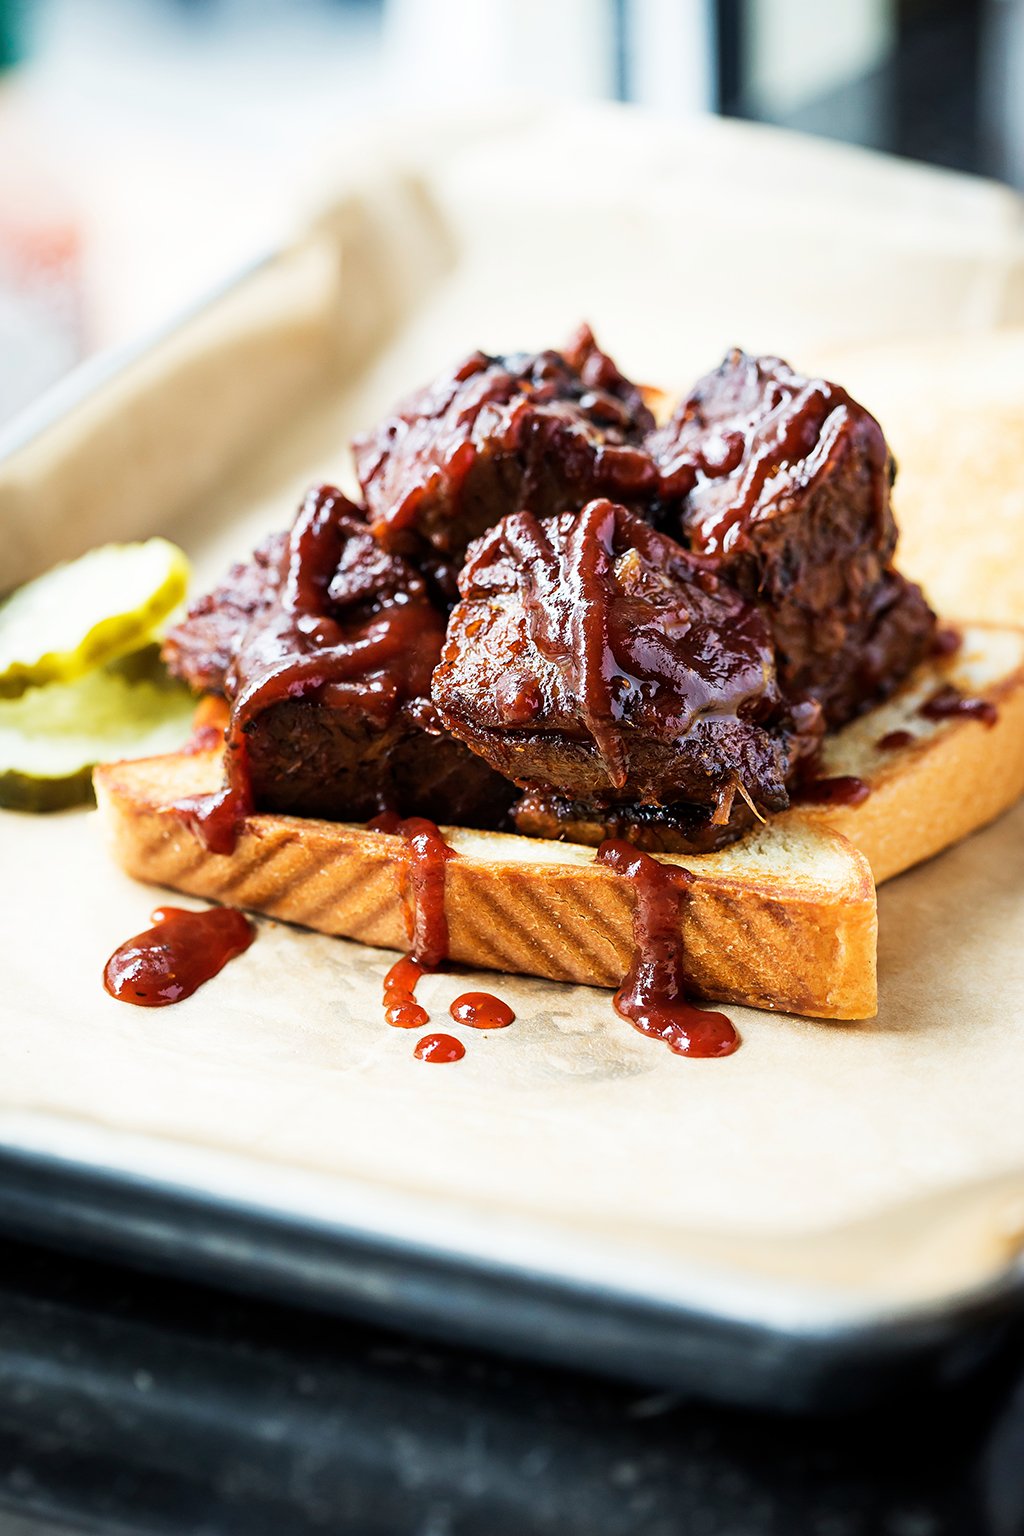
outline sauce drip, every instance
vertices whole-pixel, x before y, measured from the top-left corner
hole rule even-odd
[[[411,944],[412,957],[425,969],[437,968],[448,958],[448,928],[445,907],[446,865],[455,853],[434,823],[423,817],[399,818],[394,812],[386,812],[367,823],[367,829],[401,836],[407,845],[409,898],[406,903],[406,922]]]
[[[485,992],[468,992],[455,999],[450,1006],[450,1015],[458,1023],[485,1030],[506,1028],[515,1020],[515,1014],[511,1007],[501,999]]]
[[[871,794],[870,785],[861,778],[851,775],[807,779],[800,786],[794,798],[809,804],[838,805],[857,805],[863,803]]]
[[[389,970],[384,980],[383,999],[386,1023],[401,1028],[421,1028],[429,1022],[429,1013],[415,1000],[415,987],[427,968],[408,955],[398,960]]]
[[[179,801],[173,808],[211,853],[232,853],[244,822],[256,807],[247,740],[261,715],[275,707],[304,700],[330,707],[332,699],[361,702],[374,718],[388,719],[407,701],[429,698],[431,673],[439,658],[445,627],[444,616],[431,604],[422,578],[400,560],[388,557],[376,544],[359,511],[333,486],[320,486],[307,496],[280,554],[270,604],[238,646],[224,683],[231,713],[225,737],[225,781],[221,790]]]
[[[917,739],[913,733],[904,729],[897,729],[881,737],[876,744],[878,749],[884,751],[895,751],[912,745]]]
[[[936,657],[948,657],[956,653],[962,647],[963,639],[961,632],[954,627],[947,626],[937,628],[933,635],[931,643],[931,654]]]
[[[945,685],[921,706],[918,713],[925,718],[936,720],[959,717],[976,718],[991,729],[998,721],[998,709],[990,700],[965,696],[954,685]]]
[[[623,840],[606,840],[598,850],[596,861],[631,883],[635,894],[633,925],[634,952],[630,969],[614,999],[615,1010],[644,1034],[661,1039],[677,1054],[698,1057],[726,1056],[736,1050],[741,1041],[731,1021],[722,1013],[697,1008],[684,996],[683,945],[679,929],[679,908],[694,878],[685,869],[663,865]]]
[[[627,762],[611,686],[617,670],[609,648],[609,576],[613,562],[611,543],[615,528],[616,508],[608,501],[597,500],[588,504],[574,521],[562,552],[556,552],[548,533],[531,513],[521,514],[506,525],[505,536],[523,582],[526,617],[530,635],[541,656],[561,667],[580,706],[582,719],[602,759],[610,782],[619,789],[627,782]]]
[[[734,716],[733,730],[745,738],[744,761],[755,799],[771,799],[779,769],[760,724],[779,708],[773,649],[762,615],[716,578],[709,561],[680,548],[627,509],[596,498],[574,516],[541,521],[528,509],[509,516],[476,547],[461,575],[463,602],[449,635],[452,643],[434,677],[438,697],[479,687],[470,649],[460,658],[461,639],[492,633],[498,592],[513,596],[526,644],[511,651],[508,675],[495,691],[498,724],[517,730],[534,720],[549,733],[550,747],[523,746],[522,778],[547,777],[545,769],[559,761],[566,735],[576,742],[585,730],[593,744],[597,779],[623,791],[637,774],[626,799],[634,799],[653,771],[646,736],[673,748],[705,715]]]
[[[414,1048],[414,1055],[421,1060],[434,1063],[452,1063],[465,1057],[465,1046],[455,1037],[441,1033],[426,1036],[419,1040]]]
[[[217,974],[229,960],[247,950],[255,935],[254,925],[239,911],[228,908],[214,908],[199,912],[172,907],[161,907],[151,913],[153,927],[123,943],[111,956],[104,969],[104,985],[109,995],[129,1004],[147,1007],[165,1007],[193,994],[201,985]]]

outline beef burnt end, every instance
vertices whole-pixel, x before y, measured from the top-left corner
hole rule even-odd
[[[629,502],[650,496],[658,476],[641,440],[655,425],[639,391],[597,346],[590,329],[583,327],[563,352],[495,357],[477,351],[453,371],[399,404],[394,413],[353,444],[356,466],[374,533],[388,547],[418,560],[425,547],[450,578],[457,570],[468,544],[507,514],[525,508],[541,518],[576,509],[597,495]]]
[[[460,580],[461,600],[451,615],[443,657],[433,677],[433,697],[444,725],[507,778],[576,809],[562,816],[562,835],[572,836],[572,820],[600,821],[610,807],[675,806],[679,825],[739,828],[743,817],[732,818],[735,799],[773,810],[787,805],[786,779],[805,737],[799,737],[777,688],[770,635],[760,614],[696,558],[622,506],[598,499],[579,512],[541,521],[527,511],[506,518],[472,547]],[[801,729],[813,737],[817,711],[805,711]]]
[[[248,565],[236,566],[222,585],[198,603],[168,639],[166,654],[171,668],[195,684],[224,692],[232,707],[232,722],[244,732],[250,793],[257,810],[362,821],[385,809],[484,826],[500,825],[513,793],[511,787],[461,744],[445,736],[429,697],[430,678],[444,641],[445,617],[429,598],[424,579],[403,560],[377,545],[361,511],[332,486],[321,486],[309,494],[290,533],[264,545]]]
[[[918,589],[891,566],[898,535],[889,502],[894,466],[878,422],[839,386],[798,375],[778,358],[755,358],[737,350],[698,384],[665,426],[646,439],[662,478],[653,514],[656,522],[696,552],[712,558],[729,582],[762,608],[775,640],[780,685],[791,696],[808,695],[822,703],[829,725],[836,726],[888,695],[926,654],[936,620]]]
[[[751,807],[737,795],[724,820],[709,813],[709,807],[681,801],[670,805],[632,804],[602,804],[598,801],[577,799],[540,789],[527,791],[511,806],[511,821],[521,835],[576,843],[597,848],[607,839],[623,839],[646,853],[702,854],[716,851],[730,844],[754,826],[757,819]]]
[[[235,653],[253,622],[272,607],[279,582],[281,565],[287,550],[287,533],[271,535],[258,547],[249,561],[233,564],[225,578],[212,591],[199,597],[190,605],[186,619],[169,630],[164,641],[163,656],[169,670],[198,691],[224,694],[226,676]]]

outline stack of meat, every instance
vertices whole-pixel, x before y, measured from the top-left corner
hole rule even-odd
[[[935,620],[920,591],[892,567],[897,534],[889,499],[894,467],[878,422],[836,385],[797,376],[783,361],[733,352],[658,426],[640,389],[625,378],[585,327],[564,351],[496,358],[479,353],[407,401],[353,445],[362,506],[327,486],[310,493],[290,534],[272,538],[193,609],[166,642],[171,669],[199,687],[225,693],[243,736],[256,809],[360,821],[386,809],[452,824],[509,829],[595,844],[612,835],[658,851],[703,851],[729,842],[765,812],[781,809],[822,735],[889,695],[929,650]]]

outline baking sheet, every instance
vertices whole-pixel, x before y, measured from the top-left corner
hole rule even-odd
[[[506,1032],[468,1036],[467,1059],[444,1071],[414,1061],[411,1035],[384,1027],[379,984],[392,956],[262,921],[257,943],[193,998],[169,1011],[131,1010],[105,996],[99,978],[107,954],[144,924],[159,895],[126,879],[105,859],[94,814],[0,818],[4,984],[0,1005],[0,1137],[7,1143],[446,1247],[795,1327],[810,1317],[868,1317],[929,1306],[1005,1274],[1024,1244],[1024,949],[1024,808],[880,893],[880,1013],[865,1025],[824,1024],[734,1009],[744,1048],[725,1061],[681,1061],[614,1016],[608,994],[509,977],[498,987],[519,1015]],[[160,528],[190,548],[202,584],[268,529],[285,524],[304,485],[321,475],[350,483],[346,442],[391,400],[470,348],[552,345],[586,315],[629,373],[681,387],[733,342],[780,352],[807,367],[853,341],[942,326],[969,331],[1018,318],[1023,298],[1020,205],[1000,189],[723,124],[670,131],[641,119],[601,113],[416,137],[416,159],[365,177],[280,264],[278,291],[246,289],[204,322],[0,462],[0,515],[24,566],[46,553],[33,523],[47,518],[65,542]],[[427,977],[421,997],[442,1029],[449,1000],[480,977]],[[771,213],[776,184],[802,185],[805,197]],[[217,434],[221,401],[232,396],[230,430]],[[199,432],[201,469],[188,454]]]

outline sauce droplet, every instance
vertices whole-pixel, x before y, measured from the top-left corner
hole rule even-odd
[[[926,718],[936,720],[959,717],[976,718],[991,729],[998,721],[998,709],[990,700],[964,696],[954,685],[945,685],[920,706],[919,714]]]
[[[166,1007],[193,994],[199,986],[217,974],[229,960],[248,949],[255,935],[254,925],[239,911],[225,907],[199,911],[168,907],[155,909],[150,917],[154,926],[128,940],[115,951],[104,967],[104,987],[113,998],[143,1007]]]
[[[662,864],[622,840],[606,840],[599,848],[596,861],[628,881],[634,889],[633,940],[634,950],[630,969],[614,999],[615,1010],[644,1034],[661,1039],[677,1054],[698,1057],[725,1056],[735,1051],[741,1041],[730,1019],[722,1013],[697,1008],[684,996],[683,947],[679,921],[680,902],[687,897],[693,877],[686,869]]]
[[[878,740],[876,744],[878,749],[884,751],[893,751],[902,749],[913,744],[917,739],[913,733],[904,729],[897,729],[886,734]]]
[[[457,1061],[465,1057],[465,1046],[455,1037],[441,1033],[424,1036],[414,1047],[414,1055],[421,1060],[434,1063],[448,1063]]]
[[[458,1023],[485,1030],[506,1028],[515,1020],[515,1014],[511,1007],[501,999],[485,992],[468,992],[455,999],[450,1006],[451,1017]]]
[[[863,803],[871,793],[870,785],[861,778],[851,775],[842,775],[833,777],[813,778],[804,781],[799,787],[794,798],[808,804],[842,805],[857,805]]]
[[[951,626],[945,626],[937,629],[934,633],[931,644],[931,654],[936,657],[948,657],[953,655],[962,647],[963,637],[959,630]]]
[[[415,999],[415,987],[427,968],[407,954],[398,960],[388,971],[384,981],[383,1000],[387,1024],[401,1028],[419,1028],[429,1022],[429,1014]]]

